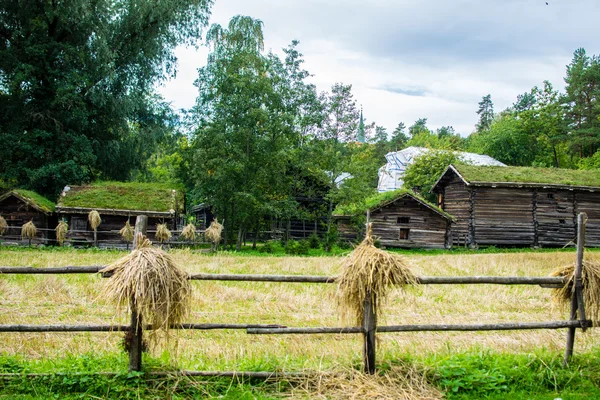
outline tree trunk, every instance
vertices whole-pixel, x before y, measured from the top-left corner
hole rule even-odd
[[[333,205],[333,201],[331,200],[330,199],[328,207],[327,222],[327,235],[326,239],[325,249],[326,253],[331,251],[331,227],[332,221]]]
[[[243,238],[243,226],[241,223],[238,229],[238,231],[236,245],[236,251],[240,251],[241,249],[242,242]]]

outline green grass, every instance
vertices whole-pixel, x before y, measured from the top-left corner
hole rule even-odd
[[[175,377],[165,378],[150,377],[143,373],[130,373],[126,371],[127,359],[124,353],[116,355],[98,354],[68,355],[59,359],[26,360],[18,357],[0,356],[0,373],[15,373],[23,375],[0,380],[0,399],[42,399],[51,398],[72,399],[91,398],[132,399],[191,399],[210,398],[233,399],[265,399],[280,398],[290,394],[294,384],[283,379],[268,382],[258,379],[204,378]],[[585,399],[600,398],[600,351],[577,355],[566,368],[562,366],[562,354],[542,350],[536,353],[522,354],[511,354],[475,349],[466,352],[437,355],[414,356],[409,354],[385,355],[379,363],[378,375],[384,375],[397,366],[414,368],[423,376],[426,383],[440,389],[449,400],[483,399]],[[145,357],[145,372],[156,370],[163,371],[174,370],[169,363],[159,358]],[[277,360],[266,360],[262,363],[254,362],[248,370],[276,370]],[[26,373],[45,373],[45,376],[27,377]],[[98,374],[111,371],[114,375]]]
[[[492,182],[502,183],[503,182],[510,182],[544,184],[550,184],[570,186],[583,186],[600,187],[600,171],[596,170],[576,170],[552,168],[520,167],[475,166],[462,164],[458,164],[454,166],[460,173],[464,179],[471,183]]]
[[[35,205],[40,208],[45,212],[49,213],[55,211],[55,204],[51,201],[35,192],[29,190],[21,189],[14,189],[13,192],[20,196],[24,198],[29,202]],[[9,191],[5,196],[11,193]]]
[[[176,194],[178,211],[183,211],[184,201],[182,188],[172,184],[126,182],[96,182],[89,185],[78,187],[74,187],[59,199],[58,206],[67,207],[100,208],[130,210],[138,210],[166,212],[176,208],[172,190],[177,190]]]

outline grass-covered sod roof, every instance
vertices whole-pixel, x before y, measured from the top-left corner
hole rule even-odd
[[[403,197],[411,197],[425,206],[445,217],[452,220],[454,219],[452,216],[415,193],[409,190],[403,189],[398,190],[383,192],[377,194],[369,197],[363,202],[335,207],[334,215],[339,216],[351,216],[366,213],[367,210],[374,210],[385,206]]]
[[[50,213],[54,212],[55,208],[55,204],[50,200],[35,192],[29,190],[21,189],[15,189],[1,196],[0,197],[0,201],[12,195],[14,195],[32,206],[45,213]]]
[[[517,184],[550,185],[584,187],[600,187],[600,171],[596,170],[578,170],[551,168],[521,167],[476,166],[470,165],[458,164],[452,166],[462,177],[467,183],[472,184],[492,183]]]
[[[173,210],[183,211],[184,203],[184,195],[182,187],[171,184],[147,183],[98,182],[83,186],[73,186],[61,196],[58,202],[59,207],[70,207],[100,209],[131,210],[166,212]]]

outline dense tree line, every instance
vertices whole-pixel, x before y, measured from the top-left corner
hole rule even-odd
[[[156,84],[175,74],[174,48],[181,44],[196,45],[207,22],[211,0],[121,1],[116,0],[53,2],[39,0],[29,2],[5,1],[0,7],[0,187],[23,186],[52,197],[66,184],[76,184],[96,179],[171,181],[185,184],[189,204],[206,202],[225,224],[228,242],[239,246],[247,233],[265,229],[274,219],[288,222],[293,219],[319,220],[329,247],[336,238],[332,217],[336,205],[361,201],[376,192],[378,173],[387,153],[415,145],[440,150],[470,151],[490,155],[510,165],[600,169],[600,106],[600,59],[579,48],[567,68],[565,93],[557,92],[548,81],[518,96],[512,106],[496,114],[491,94],[486,94],[474,110],[480,118],[471,136],[463,137],[450,126],[430,130],[426,116],[409,125],[402,122],[391,132],[371,121],[363,120],[349,84],[337,83],[321,94],[310,82],[298,41],[292,41],[281,56],[263,50],[263,22],[246,16],[235,16],[227,26],[212,25],[204,38],[210,50],[206,65],[199,70],[195,85],[198,89],[197,104],[180,119],[155,91]],[[452,153],[433,153],[406,175],[409,187],[419,187],[425,197],[436,171],[457,159]]]

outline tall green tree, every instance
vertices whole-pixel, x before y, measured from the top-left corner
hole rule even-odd
[[[482,132],[488,129],[491,125],[493,121],[494,117],[494,112],[493,103],[491,99],[491,94],[488,94],[482,98],[482,100],[478,104],[478,109],[476,113],[479,115],[479,120],[476,126],[476,132]]]
[[[392,136],[390,140],[389,146],[389,151],[398,151],[404,149],[409,139],[406,133],[406,125],[401,121],[397,126],[392,133]]]
[[[589,56],[584,49],[580,48],[575,51],[571,62],[567,67],[567,73],[565,78],[566,92],[561,101],[566,105],[566,117],[569,128],[572,133],[570,140],[571,150],[581,158],[593,155],[600,147],[600,58],[596,56]]]
[[[131,159],[141,145],[146,145],[154,140],[155,126],[161,115],[156,112],[154,90],[156,84],[174,75],[176,64],[174,50],[177,45],[195,44],[207,22],[211,0],[167,0],[158,2],[149,0],[117,1],[113,0],[27,1],[7,0],[0,4],[0,176],[15,185],[27,186],[47,195],[56,195],[65,184],[82,182],[94,178],[124,179],[142,162],[137,158]]]

